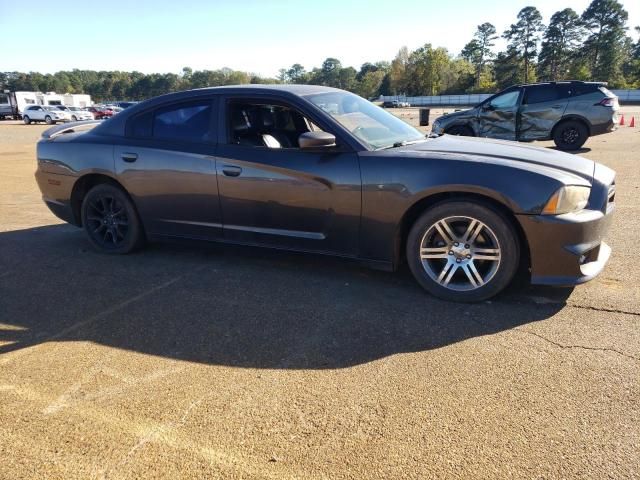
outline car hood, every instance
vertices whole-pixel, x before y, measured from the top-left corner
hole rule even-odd
[[[489,160],[505,160],[519,163],[523,166],[527,164],[535,166],[550,167],[557,170],[561,170],[581,177],[592,182],[595,166],[595,162],[579,156],[558,151],[553,149],[530,146],[508,141],[458,136],[443,135],[436,138],[398,148],[399,151],[406,152],[425,153],[429,152],[449,154],[467,155],[477,158],[485,158]]]

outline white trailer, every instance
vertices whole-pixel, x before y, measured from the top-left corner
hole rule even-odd
[[[64,94],[63,97],[63,103],[65,106],[72,107],[85,108],[91,106],[93,103],[89,94]]]
[[[55,92],[50,92],[42,93],[38,92],[37,94],[38,104],[43,105],[64,105],[63,101],[64,99],[63,95],[59,94]]]

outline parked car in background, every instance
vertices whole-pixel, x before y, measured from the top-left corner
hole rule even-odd
[[[77,107],[57,106],[57,110],[58,109],[67,113],[70,120],[73,121],[93,120],[94,118],[93,114],[87,110]]]
[[[606,83],[596,82],[566,81],[513,86],[487,99],[472,109],[457,112],[439,117],[433,124],[432,133],[484,137],[520,141],[553,140],[560,150],[575,150],[580,148],[589,137],[613,131],[617,125],[619,105],[617,97],[605,87]]]
[[[55,105],[31,105],[24,108],[22,117],[24,122],[26,125],[36,122],[44,122],[48,124],[52,124],[60,122],[66,122],[71,121],[70,115],[66,112],[59,109],[59,106]]]
[[[485,139],[474,139],[445,135],[431,139],[390,113],[353,94],[322,86],[290,85],[250,85],[234,87],[207,88],[169,94],[140,103],[87,132],[78,131],[82,124],[51,127],[37,144],[37,183],[50,210],[64,221],[84,227],[89,242],[100,252],[121,254],[131,252],[148,240],[180,237],[321,253],[353,258],[378,268],[395,269],[405,258],[418,283],[434,295],[451,300],[476,301],[492,297],[508,285],[519,267],[530,271],[533,284],[568,285],[589,281],[602,271],[612,250],[603,242],[614,211],[615,171],[587,159],[551,150]]]
[[[385,108],[405,108],[410,107],[410,103],[405,101],[394,100],[392,101],[385,101],[382,106]]]
[[[87,110],[93,114],[94,119],[98,120],[107,118],[111,118],[114,114],[113,110],[103,107],[91,106],[93,107],[88,107]]]

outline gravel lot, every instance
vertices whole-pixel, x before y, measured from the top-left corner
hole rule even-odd
[[[617,169],[617,212],[609,239],[614,256],[599,279],[574,289],[550,289],[516,286],[492,301],[474,305],[448,304],[421,292],[406,269],[396,274],[373,271],[342,260],[245,248],[159,244],[124,258],[92,253],[80,230],[60,223],[43,205],[34,178],[36,140],[45,127],[0,121],[0,479],[267,478],[524,478],[640,478],[640,264],[636,244],[640,230],[640,128],[623,127],[614,133],[589,139],[581,154]],[[417,110],[399,109],[393,112],[417,124]],[[640,120],[640,107],[624,107],[625,117]]]

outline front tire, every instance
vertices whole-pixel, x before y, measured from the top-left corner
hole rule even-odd
[[[429,209],[413,224],[407,240],[406,251],[409,266],[418,283],[432,295],[448,301],[476,302],[490,298],[502,291],[512,280],[518,267],[520,255],[518,238],[507,218],[500,212],[482,204],[456,200],[439,203]]]
[[[46,124],[50,125],[54,123],[51,117],[47,115],[46,117],[45,115],[45,120]]]
[[[92,188],[84,198],[81,209],[81,215],[82,223],[88,238],[93,247],[100,252],[114,254],[124,254],[129,253],[141,246],[144,241],[143,229],[134,206],[130,199],[122,189],[110,184],[101,184]]]
[[[589,137],[589,133],[585,125],[581,122],[569,120],[561,123],[555,128],[553,138],[554,142],[558,148],[558,149],[568,151],[576,150],[582,147],[588,138]]]
[[[76,122],[77,121],[77,117],[74,115],[73,114],[71,118],[73,122]]]

